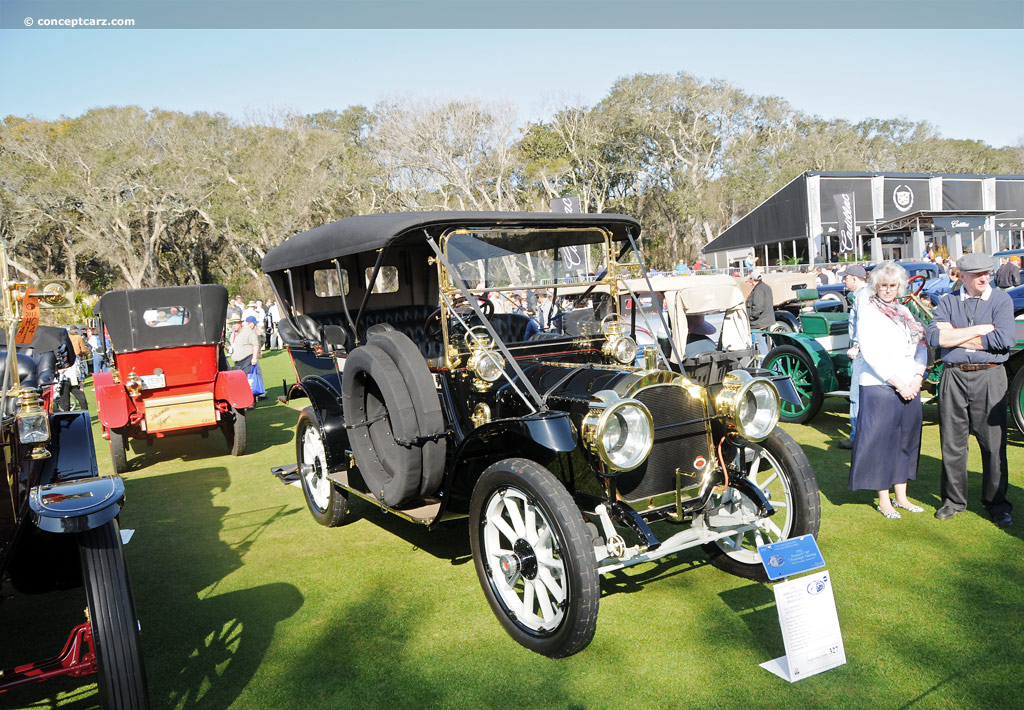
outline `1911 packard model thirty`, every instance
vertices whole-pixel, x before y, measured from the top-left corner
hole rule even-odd
[[[636,317],[622,313],[626,256],[638,259],[639,224],[627,215],[431,212],[352,217],[299,234],[267,254],[262,264],[286,314],[279,327],[299,379],[287,397],[310,400],[297,421],[295,466],[275,470],[282,477],[298,476],[312,517],[330,527],[343,521],[351,494],[411,521],[429,526],[468,516],[472,554],[484,595],[506,631],[523,646],[550,657],[564,657],[584,649],[595,632],[600,593],[599,575],[702,545],[714,565],[745,578],[766,579],[756,548],[764,543],[819,531],[820,504],[815,477],[800,447],[777,426],[778,389],[763,371],[735,369],[702,385],[677,367],[685,355],[667,356],[650,345],[637,366]],[[729,353],[704,358],[721,366]]]
[[[105,359],[113,365],[112,371],[93,374],[97,405],[104,437],[109,439],[114,470],[119,474],[128,470],[128,439],[152,441],[171,435],[199,433],[206,437],[210,430],[222,429],[233,455],[245,454],[247,437],[245,410],[255,402],[245,372],[228,369],[222,348],[227,306],[227,289],[221,285],[194,285],[106,292],[94,308],[109,336],[113,352],[105,353]]]
[[[120,477],[98,475],[89,412],[49,413],[38,389],[53,382],[55,369],[73,364],[75,357],[65,330],[38,325],[40,308],[70,306],[68,282],[50,280],[31,284],[8,282],[6,252],[0,246],[0,274],[4,335],[0,358],[2,389],[0,436],[6,466],[0,484],[0,582],[25,595],[85,585],[87,607],[85,620],[72,630],[59,656],[0,671],[0,692],[52,677],[96,675],[104,708],[144,708],[149,705],[141,652],[139,625],[134,606],[118,518],[126,492]],[[4,629],[5,643],[14,640]]]

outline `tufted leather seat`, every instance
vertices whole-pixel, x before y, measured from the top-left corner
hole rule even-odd
[[[443,357],[443,348],[440,340],[427,338],[423,323],[437,308],[433,306],[423,305],[404,306],[366,310],[358,325],[360,336],[360,342],[365,342],[367,330],[376,324],[387,323],[397,330],[409,336],[429,363],[433,366],[439,366]],[[491,319],[492,324],[504,343],[514,343],[526,341],[530,337],[532,320],[526,316],[518,314],[495,314]],[[309,313],[310,319],[321,325],[335,325],[342,326],[348,334],[348,321],[342,311]],[[349,333],[345,345],[350,351],[355,345]]]

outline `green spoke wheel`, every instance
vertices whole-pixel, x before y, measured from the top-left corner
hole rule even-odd
[[[785,401],[780,402],[780,419],[787,422],[804,423],[813,418],[821,408],[823,397],[821,381],[809,356],[799,348],[789,344],[778,346],[770,351],[761,366],[779,375],[789,375],[800,398],[800,404],[796,405]]]
[[[1024,366],[1016,374],[1011,384],[1009,391],[1009,402],[1013,420],[1019,431],[1024,435]]]

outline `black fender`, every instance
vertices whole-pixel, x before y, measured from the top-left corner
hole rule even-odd
[[[578,448],[577,434],[569,414],[561,411],[547,410],[524,417],[494,421],[472,430],[460,444],[448,463],[451,480],[450,490],[455,494],[469,496],[478,477],[489,464],[512,455],[532,460],[550,468],[550,462],[556,458],[570,454]],[[571,481],[563,481],[571,491]]]
[[[311,407],[322,434],[329,471],[334,471],[348,468],[348,458],[349,444],[347,431],[344,427],[345,423],[341,399],[337,391],[329,382],[319,377],[308,377],[290,387],[288,394],[289,400],[306,398],[310,400]]]
[[[49,418],[50,442],[47,446],[51,456],[44,460],[39,482],[43,484],[99,476],[89,411],[81,411],[51,414]],[[23,446],[24,458],[28,459],[29,447]]]
[[[116,517],[119,513],[124,501],[125,493],[124,481],[119,476],[106,476],[53,483],[32,487],[29,497],[29,504],[34,524],[41,530],[54,533],[79,533],[100,527]]]
[[[787,375],[779,375],[767,369],[754,367],[747,367],[742,369],[756,377],[761,377],[770,380],[775,386],[782,400],[794,405],[799,405],[801,401],[793,383],[791,378]]]
[[[44,461],[39,484],[29,490],[29,507],[33,523],[42,531],[58,533],[79,533],[102,526],[117,516],[124,501],[125,489],[123,480],[118,476],[99,476],[93,439],[89,411],[52,414],[50,418],[51,441],[48,446],[51,456]]]
[[[799,320],[796,315],[788,311],[776,309],[774,313],[776,321],[783,321],[792,327],[795,332],[800,332],[801,328]]]

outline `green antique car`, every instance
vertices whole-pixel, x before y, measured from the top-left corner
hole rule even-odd
[[[772,347],[761,363],[762,367],[780,375],[789,375],[800,398],[800,404],[795,404],[784,400],[780,402],[780,419],[787,422],[804,423],[814,418],[820,409],[826,395],[848,396],[851,382],[851,362],[846,353],[850,345],[849,328],[849,314],[845,312],[806,312],[799,315],[802,333],[773,332],[765,333]],[[1013,423],[1024,435],[1024,310],[1016,315],[1017,343],[1005,365],[1009,382],[1008,401]],[[942,370],[937,350],[929,349],[929,368],[923,388],[935,394]],[[906,304],[924,324],[930,323],[933,311],[929,304],[916,294],[906,297]]]
[[[802,332],[769,332],[764,334],[771,344],[771,349],[762,360],[761,366],[779,375],[789,375],[800,398],[799,404],[781,401],[780,419],[787,422],[804,423],[813,418],[821,408],[825,395],[849,395],[852,363],[846,353],[850,346],[849,325],[849,314],[845,312],[806,312],[799,315]]]

